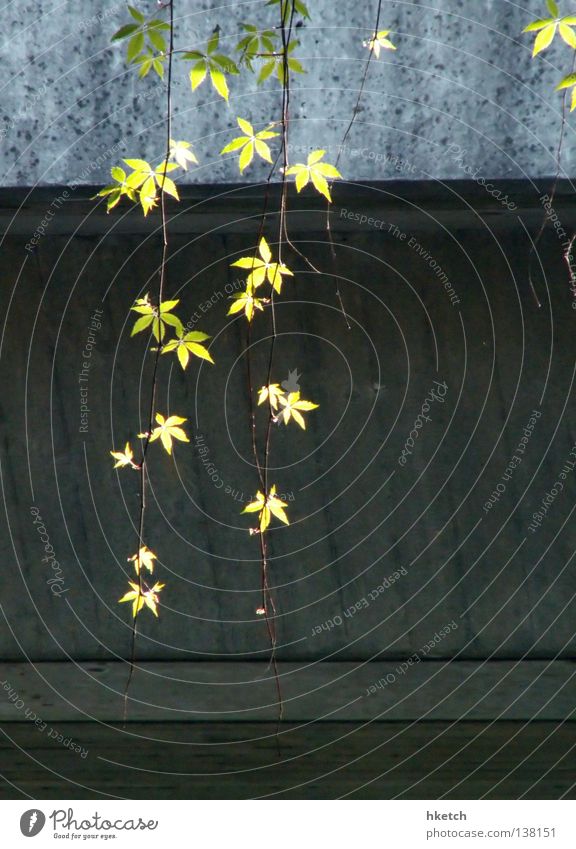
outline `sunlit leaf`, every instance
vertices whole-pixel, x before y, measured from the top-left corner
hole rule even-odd
[[[286,174],[295,176],[296,191],[300,192],[308,183],[311,180],[315,188],[331,202],[331,196],[328,184],[326,178],[333,179],[341,178],[341,174],[333,165],[321,161],[325,154],[325,150],[317,150],[311,152],[308,156],[307,163],[298,163],[290,167],[286,170]]]
[[[276,485],[272,485],[267,496],[258,491],[253,502],[251,502],[243,509],[242,513],[248,513],[259,512],[259,529],[260,533],[264,533],[269,526],[272,515],[284,523],[289,524],[288,518],[284,509],[288,505],[276,496]]]
[[[279,398],[285,394],[283,389],[281,389],[280,385],[276,383],[261,387],[258,394],[258,406],[264,403],[268,400],[270,405],[274,410],[278,410]]]
[[[157,607],[159,602],[158,593],[164,588],[165,584],[157,582],[152,588],[148,589],[142,588],[136,583],[129,581],[130,591],[126,593],[123,597],[119,599],[119,603],[126,602],[132,602],[133,617],[135,618],[140,611],[145,605],[152,611],[155,616],[158,616]]]
[[[218,68],[211,66],[210,69],[210,76],[212,84],[217,93],[227,101],[229,97],[229,90],[224,72]]]
[[[186,418],[173,415],[166,419],[158,412],[155,417],[158,425],[152,432],[150,438],[150,442],[157,440],[159,438],[168,454],[172,454],[172,441],[175,439],[185,442],[189,442],[188,437],[183,429],[179,425],[185,422]]]
[[[132,34],[139,29],[138,24],[129,24],[122,27],[112,36],[111,40],[114,41],[123,39]]]
[[[280,412],[278,418],[283,420],[286,425],[292,417],[302,429],[306,429],[306,423],[304,418],[301,414],[301,412],[317,409],[319,405],[313,403],[300,398],[300,391],[291,392],[286,395],[279,396],[279,402],[283,409]]]
[[[190,75],[191,86],[193,91],[203,82],[206,77],[208,69],[206,61],[202,59],[190,70]]]
[[[177,332],[177,338],[169,341],[164,346],[162,350],[163,354],[176,351],[180,363],[183,369],[187,367],[190,355],[206,360],[211,363],[215,363],[208,350],[200,343],[210,338],[207,334],[197,331],[192,331],[186,334],[181,330]]]
[[[533,50],[533,57],[537,55],[548,47],[553,40],[556,30],[557,24],[554,22],[540,31],[535,40]]]
[[[135,468],[139,468],[133,461],[133,452],[129,442],[127,442],[124,451],[115,452],[114,450],[109,452],[116,461],[114,468],[120,468],[128,466]]]
[[[128,558],[128,562],[133,562],[136,574],[140,573],[142,566],[152,575],[154,568],[154,561],[158,557],[145,545],[139,548],[139,552]]]

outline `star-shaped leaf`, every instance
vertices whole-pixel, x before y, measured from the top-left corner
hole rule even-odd
[[[139,466],[133,462],[133,452],[129,442],[127,442],[124,451],[114,452],[116,451],[110,451],[110,453],[117,462],[115,463],[114,468],[130,466],[135,469],[139,469]]]
[[[107,197],[107,213],[118,204],[124,194],[132,201],[136,201],[136,194],[133,188],[127,182],[127,176],[125,171],[119,166],[113,166],[111,169],[111,175],[116,183],[106,186],[97,193],[96,197]]]
[[[136,23],[132,23],[122,26],[112,37],[112,42],[128,39],[126,57],[128,62],[139,66],[139,77],[145,77],[152,68],[162,80],[164,73],[164,62],[167,52],[167,42],[162,32],[170,29],[169,24],[159,19],[152,19],[146,22],[146,17],[132,6],[127,6],[131,16]]]
[[[253,125],[244,119],[238,117],[237,122],[244,135],[235,138],[221,150],[221,154],[233,152],[240,150],[239,163],[239,169],[241,174],[252,161],[255,151],[263,159],[272,164],[271,150],[265,140],[279,135],[279,133],[269,130],[275,123],[270,123],[265,129],[255,133]]]
[[[269,404],[274,410],[278,410],[278,403],[280,398],[284,395],[284,391],[279,384],[275,383],[267,386],[263,386],[259,391],[258,400],[258,405],[264,404],[266,400],[269,400]]]
[[[208,41],[206,52],[194,51],[186,52],[182,58],[186,60],[193,60],[194,64],[190,71],[190,79],[192,90],[195,91],[209,75],[214,90],[223,98],[228,101],[229,97],[229,91],[226,74],[238,74],[239,70],[235,62],[225,55],[218,53],[219,39],[219,33],[216,29]]]
[[[183,333],[183,328],[182,323],[176,315],[172,314],[172,310],[178,305],[180,299],[163,301],[158,308],[150,303],[148,293],[145,298],[137,300],[135,305],[131,309],[142,316],[135,323],[131,333],[131,337],[151,326],[154,338],[159,342],[163,340],[167,326],[173,326],[178,334]]]
[[[576,35],[572,27],[576,25],[576,16],[567,16],[560,18],[557,4],[548,0],[547,5],[550,13],[552,17],[545,19],[540,19],[532,22],[525,27],[523,32],[538,32],[535,40],[533,50],[533,57],[549,47],[553,40],[557,31],[565,42],[576,50]]]
[[[259,530],[261,534],[268,528],[272,516],[274,516],[286,524],[290,524],[288,518],[283,508],[287,507],[287,504],[279,499],[276,495],[276,484],[270,488],[267,498],[262,492],[258,491],[253,502],[249,503],[241,513],[259,512]]]
[[[185,422],[186,418],[174,415],[171,416],[166,419],[158,412],[155,417],[159,427],[154,428],[150,437],[150,442],[154,441],[160,438],[163,445],[168,454],[172,454],[172,444],[173,438],[185,442],[189,442],[189,439],[184,430],[179,425]]]
[[[309,401],[300,398],[300,391],[290,392],[287,396],[283,395],[279,397],[279,401],[283,408],[279,414],[277,419],[282,419],[286,425],[292,417],[299,425],[302,429],[306,429],[306,422],[300,412],[317,409],[319,405]]]
[[[295,182],[298,193],[311,181],[317,190],[326,197],[330,203],[332,200],[328,184],[327,179],[336,179],[342,176],[335,166],[321,161],[325,154],[325,150],[314,150],[308,156],[307,163],[298,163],[290,167],[286,171],[286,175],[295,175]]]
[[[279,294],[281,292],[282,280],[282,275],[293,276],[293,272],[282,263],[271,262],[272,256],[271,250],[265,238],[263,236],[260,241],[258,251],[261,256],[242,257],[230,265],[250,270],[247,280],[247,284],[255,289],[264,283],[266,279]]]
[[[277,55],[267,60],[261,69],[257,81],[259,84],[263,82],[275,72],[277,77],[281,84],[283,84],[286,70],[304,74],[306,71],[298,60],[290,54],[299,46],[299,42],[295,40],[291,40],[286,49],[286,63],[284,60],[284,50],[276,51]]]
[[[382,49],[396,50],[397,49],[387,37],[390,31],[388,30],[382,30],[373,34],[371,38],[364,42],[364,46],[375,53],[376,58],[380,58],[380,53]]]
[[[253,68],[252,62],[256,59],[263,58],[262,54],[274,54],[276,51],[276,43],[279,37],[277,33],[273,30],[264,30],[260,31],[257,27],[251,24],[244,23],[242,26],[246,34],[238,43],[235,49],[241,53],[239,61],[247,66],[251,72]]]
[[[198,161],[191,149],[191,143],[184,141],[176,141],[172,139],[170,141],[170,159],[173,159],[183,170],[187,170],[189,163],[198,164]]]
[[[177,330],[177,339],[171,340],[164,345],[162,350],[162,354],[176,351],[180,363],[183,369],[186,369],[189,361],[190,354],[213,363],[215,363],[208,350],[200,343],[210,338],[207,334],[198,331],[194,331],[184,334],[183,330]]]
[[[244,311],[246,317],[249,322],[252,320],[255,310],[263,311],[265,305],[269,303],[269,299],[255,297],[252,285],[248,285],[244,292],[233,295],[232,298],[234,301],[229,310],[228,315],[235,314]]]
[[[152,588],[142,589],[136,583],[129,581],[129,585],[132,589],[123,596],[119,601],[120,603],[125,602],[132,602],[134,619],[140,611],[145,605],[152,611],[155,616],[158,616],[157,607],[159,602],[158,593],[164,588],[165,584],[157,582]]]
[[[157,187],[179,201],[177,188],[174,182],[165,175],[178,168],[178,163],[162,161],[155,169],[145,160],[130,158],[123,161],[134,171],[126,178],[126,183],[131,189],[139,191],[139,197],[145,216],[157,204]]]
[[[154,561],[158,557],[145,545],[139,548],[139,554],[135,554],[128,558],[128,562],[133,562],[136,574],[139,574],[142,566],[152,575],[154,568]]]

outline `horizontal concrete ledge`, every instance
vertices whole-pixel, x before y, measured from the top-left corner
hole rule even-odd
[[[385,234],[387,225],[422,230],[436,229],[439,224],[453,229],[498,228],[517,227],[519,216],[528,228],[539,227],[544,217],[543,199],[552,193],[551,181],[512,180],[494,182],[490,191],[472,180],[443,182],[429,181],[378,181],[367,183],[339,183],[335,186],[330,211],[331,231],[336,236],[350,232],[369,232],[375,228]],[[101,186],[44,186],[36,188],[0,188],[0,233],[32,238],[38,227],[43,227],[46,236],[78,235],[85,236],[113,233],[151,234],[159,231],[160,219],[156,211],[144,217],[140,208],[127,202],[120,204],[107,215],[103,201],[93,199]],[[218,185],[181,185],[179,203],[170,200],[168,206],[171,233],[187,235],[221,230],[225,232],[253,232],[262,212],[266,191],[265,186],[240,184]],[[290,185],[288,205],[288,222],[292,231],[322,233],[326,230],[327,203],[319,194],[304,190],[299,196]],[[561,181],[556,189],[553,209],[565,229],[575,228],[574,188],[569,181]],[[279,184],[270,186],[268,209],[269,221],[279,209]],[[553,228],[554,222],[549,218],[548,225]]]
[[[576,718],[576,661],[531,661],[373,662],[364,664],[319,662],[314,664],[280,663],[278,670],[286,721],[363,721],[464,720],[485,721],[494,719],[559,721]],[[154,662],[139,664],[134,671],[128,695],[127,716],[128,721],[268,721],[276,719],[278,708],[274,676],[266,663]],[[121,721],[124,715],[124,693],[130,667],[125,662],[83,662],[79,663],[0,663],[0,722]]]

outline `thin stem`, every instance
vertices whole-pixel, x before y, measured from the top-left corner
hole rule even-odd
[[[360,109],[360,104],[364,91],[370,65],[372,58],[373,50],[370,48],[357,98],[352,114],[352,116],[341,141],[335,163],[336,169],[339,164],[345,143],[348,138]],[[328,237],[333,265],[336,261],[336,253],[330,223],[330,203],[327,201],[326,214],[326,229]],[[339,287],[338,279],[336,276],[336,297],[341,311],[346,323],[349,331],[351,327],[345,308]],[[373,31],[376,34],[379,30],[382,5],[382,0],[378,0],[376,19]]]
[[[158,302],[158,312],[160,316],[160,305],[164,299],[168,250],[168,231],[165,194],[163,186],[170,154],[170,141],[172,133],[172,61],[174,37],[174,17],[173,0],[168,0],[163,5],[168,8],[170,28],[166,91],[166,150],[160,195],[162,246],[162,253],[157,296]],[[146,505],[147,455],[154,423],[156,404],[158,368],[161,349],[161,338],[159,338],[154,357],[148,416],[148,426],[142,449],[140,465],[140,500],[138,530],[138,592],[137,603],[144,591],[143,570],[140,560],[140,551],[144,544],[144,536]],[[137,623],[136,616],[134,616],[131,637],[131,652],[129,673],[124,694],[124,722],[126,722],[128,693],[135,666]],[[158,320],[158,337],[162,336],[162,323]]]
[[[551,190],[549,202],[551,206],[554,202],[556,194],[561,171],[561,159],[567,121],[566,111],[568,88],[563,91],[562,108],[562,118],[559,139],[556,156],[556,173]],[[547,221],[546,211],[543,216],[540,228],[530,248],[528,267],[528,277],[532,293],[539,309],[542,305],[537,294],[532,274],[533,266],[533,262],[537,247],[543,235]],[[567,262],[571,277],[573,272],[569,263],[569,258],[574,240],[573,237],[567,250],[564,255],[564,260]],[[573,54],[571,73],[573,74],[576,68],[576,53]]]

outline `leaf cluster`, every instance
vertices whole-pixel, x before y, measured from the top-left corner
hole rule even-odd
[[[127,44],[126,56],[127,62],[138,66],[138,76],[145,77],[152,69],[162,80],[164,75],[164,62],[168,48],[163,32],[170,29],[168,23],[157,18],[149,19],[134,7],[129,4],[128,9],[133,21],[121,27],[112,37],[112,42],[128,39]]]

